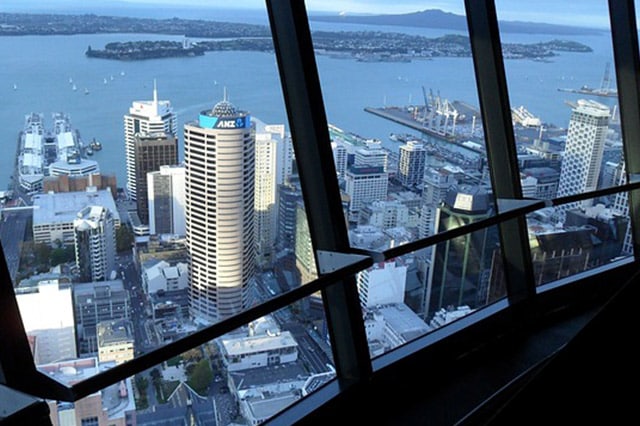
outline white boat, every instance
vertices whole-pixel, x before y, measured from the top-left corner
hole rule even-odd
[[[77,90],[77,86],[74,84],[73,83],[72,90],[75,91]]]
[[[88,89],[89,88],[85,88],[84,92],[86,96],[87,95],[90,93]]]
[[[107,84],[107,80],[105,77],[103,80],[104,85],[105,84]]]
[[[125,75],[125,72],[123,71],[121,71],[120,75],[123,76]]]
[[[13,90],[17,90],[18,87],[17,84],[14,84],[13,86]]]

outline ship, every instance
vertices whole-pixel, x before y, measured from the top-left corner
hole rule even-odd
[[[617,89],[610,87],[612,82],[611,81],[610,73],[611,63],[607,62],[603,76],[600,88],[594,88],[584,85],[578,89],[564,88],[558,88],[558,91],[574,93],[584,95],[589,95],[603,97],[617,97],[618,95]]]
[[[530,112],[523,106],[519,106],[521,107],[511,109],[512,115],[512,119],[513,123],[519,125],[523,127],[538,127],[542,125],[540,118],[535,116]]]
[[[93,174],[99,171],[97,162],[81,158],[82,146],[78,131],[72,128],[69,116],[63,113],[52,113],[53,128],[44,128],[44,115],[40,113],[31,113],[25,116],[25,123],[20,133],[16,167],[17,183],[22,191],[32,194],[40,192],[43,187],[44,178],[48,176]]]

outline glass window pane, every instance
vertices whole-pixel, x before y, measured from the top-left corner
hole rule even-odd
[[[545,13],[536,13],[530,6],[497,0],[496,5],[506,59],[505,66],[512,108],[514,132],[517,145],[523,197],[549,199],[579,194],[626,183],[626,172],[622,149],[623,143],[618,110],[616,82],[607,1],[590,2],[577,14],[573,3],[567,1],[536,3],[534,8]],[[564,204],[555,208],[541,210],[530,216],[528,222],[536,283],[541,284],[606,263],[621,256],[631,256],[627,194],[615,194],[608,196]],[[519,56],[509,55],[514,43],[524,43],[529,47]],[[572,269],[568,256],[574,256],[579,251],[583,257],[582,266]],[[544,25],[531,24],[528,29],[514,21],[532,21],[536,15]]]
[[[380,5],[366,17],[347,12],[339,15],[321,11],[324,5],[310,0],[306,2],[328,121],[337,177],[343,196],[351,246],[372,251],[382,251],[493,216],[496,212],[485,148],[482,125],[463,1],[450,2],[445,11],[451,13],[448,24],[442,24],[442,10],[405,10],[392,4]],[[376,266],[358,275],[360,298],[366,313],[367,330],[377,329],[370,322],[381,319],[391,321],[393,310],[409,307],[421,327],[414,335],[426,333],[435,314],[441,310],[469,312],[489,304],[487,294],[493,256],[500,256],[498,230],[493,228],[441,244]],[[380,345],[387,350],[400,344],[385,342]],[[505,298],[504,288],[496,297]]]
[[[217,4],[198,7],[146,3],[109,6],[93,14],[74,15],[55,5],[15,6],[0,28],[0,79],[4,82],[0,132],[7,155],[0,157],[2,214],[1,241],[37,366],[81,356],[106,357],[121,362],[183,337],[206,325],[228,318],[315,277],[315,264],[282,93],[264,1],[251,0],[246,9],[226,9]],[[285,328],[296,327],[307,317],[289,316]],[[125,347],[112,354],[110,338],[115,336]]]

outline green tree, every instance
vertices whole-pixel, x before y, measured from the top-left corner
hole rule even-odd
[[[134,239],[133,233],[131,231],[127,226],[121,225],[116,232],[116,243],[117,251],[120,252],[125,251],[130,249]]]
[[[75,254],[74,247],[71,246],[67,247],[56,248],[52,249],[50,255],[50,261],[52,266],[59,265],[64,263],[71,262],[75,260]]]
[[[213,373],[207,359],[201,359],[196,365],[194,369],[187,382],[188,385],[192,388],[198,393],[202,395],[206,394],[208,387],[213,379]]]

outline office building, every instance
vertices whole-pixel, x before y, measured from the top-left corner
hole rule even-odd
[[[126,162],[126,168],[127,180],[126,187],[128,195],[132,200],[137,200],[138,193],[137,189],[137,185],[140,179],[136,169],[136,136],[145,136],[153,134],[162,134],[177,137],[177,116],[173,110],[170,102],[166,100],[158,100],[158,92],[154,81],[153,99],[150,101],[134,101],[129,109],[129,113],[124,116],[124,131]],[[177,157],[175,161],[167,164],[177,164]],[[146,175],[141,175],[142,179],[146,179]]]
[[[268,125],[253,117],[256,130],[255,145],[255,230],[257,263],[265,267],[271,264],[275,255],[274,249],[276,244],[278,211],[277,206],[277,192],[278,186],[284,183],[286,178],[291,175],[292,159],[292,150],[290,141],[285,132],[283,125]]]
[[[75,326],[71,285],[57,280],[44,280],[28,288],[20,288],[17,292],[16,297],[25,331],[33,339],[33,357],[36,364],[43,364],[76,358],[77,354]]]
[[[397,177],[401,184],[407,187],[413,187],[422,184],[424,178],[427,155],[427,151],[423,143],[416,141],[409,141],[399,148],[399,163]]]
[[[184,165],[162,165],[158,171],[150,172],[147,174],[149,230],[150,235],[158,235],[167,234],[183,236],[186,235],[186,222],[185,169]]]
[[[254,179],[255,167],[255,128],[248,113],[237,108],[225,99],[219,102],[210,110],[202,111],[196,121],[185,124],[184,128],[187,222],[186,231],[189,260],[190,285],[189,290],[191,313],[197,319],[206,322],[215,322],[243,311],[248,306],[250,287],[253,283],[255,267]]]
[[[563,156],[557,195],[559,197],[578,194],[596,190],[599,179],[605,141],[609,123],[610,113],[609,107],[593,100],[579,100],[572,111],[567,134],[567,139]],[[593,203],[590,199],[585,201],[566,204],[559,208],[560,220],[564,219],[562,212],[581,206],[587,207]]]
[[[360,211],[367,203],[386,199],[389,181],[388,176],[383,166],[351,166],[346,173],[346,183],[345,192],[350,197],[349,208],[349,222],[355,222],[358,220]]]
[[[133,324],[130,320],[122,319],[117,320],[103,321],[97,324],[97,337],[98,359],[100,363],[115,362],[116,365],[126,362],[134,358],[134,335]]]
[[[427,300],[425,320],[429,320],[434,313],[442,308],[455,307],[465,305],[475,308],[484,304],[493,252],[498,246],[498,235],[495,227],[488,227],[438,244],[432,252],[430,275],[426,296]],[[492,196],[481,186],[458,185],[450,188],[442,205],[437,209],[436,226],[438,233],[449,230],[487,218],[494,214]]]
[[[81,281],[102,281],[107,280],[115,269],[116,241],[114,218],[110,210],[101,206],[94,205],[86,207],[77,214],[77,218],[73,221],[74,233],[75,259]]]
[[[174,135],[163,133],[146,133],[144,134],[135,134],[133,140],[133,152],[135,163],[135,181],[133,185],[136,187],[136,196],[137,212],[140,219],[143,224],[149,224],[149,201],[147,175],[148,173],[160,170],[160,167],[167,165],[177,165],[178,161],[178,143],[177,139]]]
[[[130,297],[121,280],[114,280],[95,283],[81,283],[73,285],[73,302],[79,350],[79,354],[94,354],[98,352],[97,339],[97,326],[99,322],[123,319],[129,319],[131,315],[131,302]]]
[[[37,243],[73,245],[75,240],[74,222],[79,212],[90,206],[102,206],[111,212],[115,228],[119,228],[121,220],[112,194],[109,189],[99,190],[95,186],[90,186],[84,191],[61,193],[53,193],[39,194],[32,197],[34,208],[32,229],[34,241]]]

